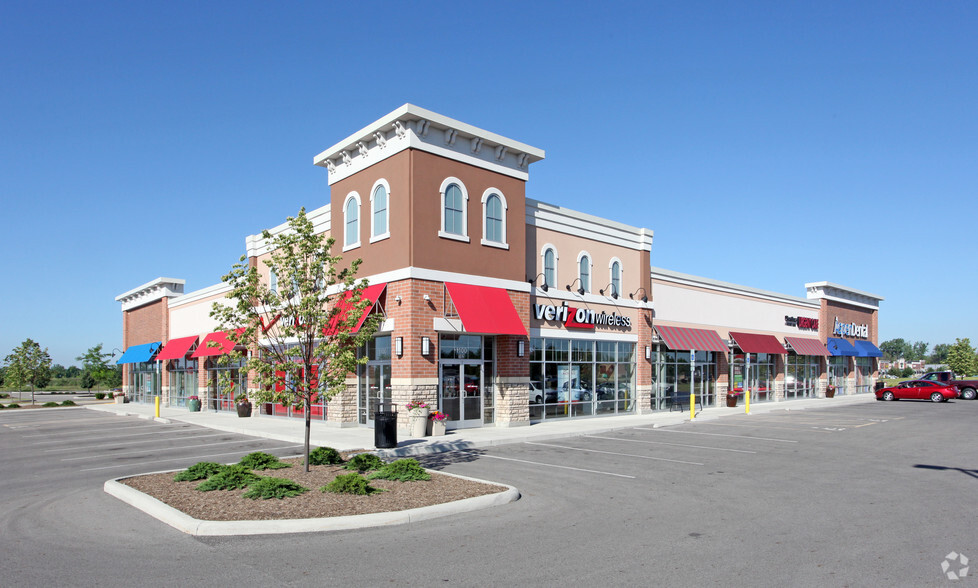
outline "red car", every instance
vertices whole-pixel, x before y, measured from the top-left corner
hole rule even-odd
[[[934,402],[944,402],[958,397],[958,391],[955,386],[937,382],[921,380],[903,381],[895,386],[877,390],[875,394],[878,400],[916,399],[925,400],[929,399]]]

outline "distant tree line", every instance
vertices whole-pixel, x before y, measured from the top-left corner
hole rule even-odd
[[[946,366],[958,376],[974,375],[978,371],[978,357],[968,338],[957,338],[953,344],[943,343],[935,345],[932,352],[928,353],[930,347],[928,343],[920,341],[911,343],[901,338],[896,338],[881,343],[879,347],[884,359],[892,362],[902,358],[907,361],[918,361],[923,360],[928,364]]]
[[[103,388],[109,389],[120,386],[122,381],[122,367],[109,363],[114,354],[105,352],[101,343],[87,350],[85,354],[75,358],[81,362],[82,367],[53,364],[47,348],[43,348],[29,337],[6,356],[0,369],[0,385],[5,389],[21,392],[31,391],[33,397],[34,391]]]

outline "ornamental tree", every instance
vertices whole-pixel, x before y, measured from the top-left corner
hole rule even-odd
[[[89,374],[95,386],[105,385],[112,374],[113,370],[108,364],[109,359],[113,357],[112,353],[102,352],[103,344],[101,343],[87,350],[84,355],[75,358],[82,363],[84,372]],[[82,387],[90,390],[91,386],[85,386],[84,383]]]
[[[253,373],[249,394],[259,403],[272,402],[304,409],[305,440],[305,470],[309,471],[311,405],[317,400],[327,401],[344,389],[347,376],[367,359],[358,357],[358,350],[375,333],[377,317],[368,317],[360,329],[354,333],[369,303],[361,294],[368,282],[355,279],[361,260],[354,260],[346,267],[340,267],[342,257],[331,255],[334,239],[315,233],[303,207],[296,216],[287,218],[288,229],[275,235],[266,230],[261,233],[271,257],[263,262],[277,278],[277,288],[261,280],[258,267],[248,263],[244,255],[222,280],[232,288],[225,301],[214,302],[210,315],[215,318],[230,340],[246,348],[248,352],[233,351],[219,360],[228,363],[246,358],[244,367]],[[233,383],[225,369],[217,385],[224,391],[233,390]]]
[[[22,392],[23,387],[30,385],[31,389],[31,401],[34,405],[35,393],[35,386],[42,387],[50,380],[49,372],[52,360],[46,348],[42,349],[39,344],[28,338],[10,354],[5,357],[6,366],[5,375],[7,382]]]
[[[975,349],[971,346],[969,337],[962,339],[956,339],[956,343],[949,348],[947,356],[947,362],[948,366],[956,375],[965,376],[975,373],[977,367]]]

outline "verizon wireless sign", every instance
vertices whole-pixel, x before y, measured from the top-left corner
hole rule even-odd
[[[598,326],[617,327],[631,329],[631,318],[617,313],[608,313],[604,311],[598,313],[592,310],[583,308],[576,308],[565,305],[560,306],[540,304],[534,304],[534,313],[537,320],[558,321],[563,323],[566,328],[592,329]]]

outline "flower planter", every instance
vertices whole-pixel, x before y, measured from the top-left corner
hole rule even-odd
[[[251,417],[252,413],[252,407],[251,403],[240,403],[236,405],[236,407],[238,416],[243,418],[247,417]]]
[[[200,412],[202,404],[199,399],[192,399],[187,401],[187,405],[190,412]]]
[[[409,411],[409,435],[413,437],[425,437],[427,432],[429,409],[427,408],[414,408]]]
[[[431,436],[442,436],[446,434],[446,425],[444,421],[431,420]]]
[[[726,397],[726,405],[730,408],[734,408],[738,405],[739,395],[729,395],[729,393]]]
[[[828,398],[834,398],[835,390],[836,389],[829,387],[831,388],[826,388],[825,393],[825,397]]]
[[[125,396],[116,396],[114,399],[116,404],[124,404],[125,402]]]

